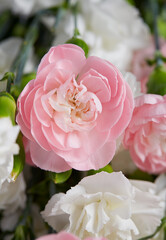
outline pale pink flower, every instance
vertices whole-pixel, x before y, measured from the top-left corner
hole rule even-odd
[[[131,91],[128,85],[124,80],[123,77],[116,67],[110,63],[97,57],[90,57],[86,59],[83,51],[80,47],[70,44],[56,46],[52,47],[42,60],[38,68],[36,79],[29,82],[24,89],[18,100],[18,110],[17,121],[20,126],[23,133],[30,141],[29,147],[32,161],[37,166],[43,169],[58,172],[65,171],[71,168],[80,170],[97,169],[103,167],[111,160],[114,155],[116,147],[116,140],[122,133],[127,126],[131,118],[133,107],[133,99]]]
[[[152,173],[157,173],[166,172],[166,95],[162,97],[162,96],[150,94],[146,94],[137,98],[135,102],[136,105],[133,114],[132,119],[128,127],[125,132],[124,139],[124,143],[125,147],[129,149],[131,156],[137,167],[144,171]]]
[[[60,234],[52,234],[43,236],[37,239],[38,240],[80,240],[79,238],[70,233],[62,232],[58,233]],[[105,238],[87,238],[84,240],[108,240]]]
[[[140,50],[136,51],[133,58],[131,71],[132,71],[137,78],[137,80],[141,82],[141,89],[143,93],[147,93],[147,89],[146,85],[148,81],[150,73],[152,72],[155,66],[156,65],[150,66],[146,61],[146,60],[155,58],[154,57],[155,52],[155,48],[154,41],[151,41],[151,45],[150,43],[149,46]],[[160,40],[161,50],[162,54],[166,57],[166,42],[165,42],[162,40]]]

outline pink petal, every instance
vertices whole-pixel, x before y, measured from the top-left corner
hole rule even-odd
[[[97,129],[100,131],[105,131],[109,130],[117,123],[121,116],[123,111],[123,103],[120,103],[119,106],[118,105],[115,109],[109,110],[108,107],[109,109],[109,104],[104,104],[103,106],[102,113],[98,116],[97,123]]]
[[[36,87],[35,87],[31,90],[27,96],[25,101],[24,104],[24,111],[25,115],[28,120],[29,124],[30,122],[30,116],[32,108],[34,102],[34,98],[37,90],[39,86],[38,86]],[[30,128],[30,123],[29,126]]]
[[[36,166],[37,166],[42,169],[47,170],[54,172],[63,172],[68,170],[72,168],[60,157],[55,153],[52,151],[46,151],[37,144],[38,143],[31,142],[30,145],[30,151],[32,160]]]
[[[65,60],[64,65],[66,66],[67,59],[70,65],[70,71],[73,73],[78,74],[85,63],[86,57],[85,59],[84,51],[79,47],[75,45],[71,44],[63,44],[65,45],[61,45],[54,47],[52,47],[49,52],[45,55],[40,64],[38,68],[38,70],[37,74],[44,68],[49,64],[53,63],[56,66],[58,66],[59,61]],[[59,67],[62,68],[63,65]],[[72,66],[71,64],[72,62]]]
[[[25,87],[21,94],[20,95],[17,102],[18,106],[19,113],[21,114],[24,124],[28,127],[30,127],[30,119],[27,119],[25,113],[24,105],[27,97],[30,92],[33,91],[34,84],[34,80],[31,80]]]
[[[43,90],[42,86],[41,88],[39,88],[36,92],[34,102],[34,110],[37,118],[41,123],[42,124],[47,127],[51,126],[50,125],[51,119],[50,117],[44,109],[42,105],[41,99],[42,97],[45,93]]]
[[[116,124],[111,130],[110,139],[114,139],[120,136],[128,125],[131,119],[133,110],[133,100],[131,91],[129,87],[125,88],[127,89],[127,94],[125,94],[129,97],[125,99],[124,103],[123,112],[119,120]]]
[[[43,133],[41,128],[42,126],[40,122],[38,120],[35,113],[34,109],[32,109],[31,114],[31,132],[33,137],[39,145],[43,148],[48,151],[51,150],[51,149]]]
[[[50,91],[54,89],[56,89],[62,84],[67,81],[67,79],[71,78],[71,73],[70,71],[66,71],[66,69],[61,69],[53,68],[52,71],[49,72],[44,83],[44,91]]]
[[[112,142],[107,142],[104,146],[97,150],[94,154],[88,155],[87,154],[85,155],[83,151],[78,151],[70,152],[69,155],[69,159],[72,158],[73,158],[73,162],[71,162],[69,163],[71,167],[76,169],[79,170],[88,170],[93,169],[97,170],[107,165],[112,159],[115,153],[116,148],[116,144],[113,140]],[[68,160],[67,156],[66,159],[67,160]]]
[[[108,62],[97,57],[92,56],[87,59],[86,64],[83,68],[80,74],[80,77],[85,73],[89,71],[91,69],[93,69],[99,73],[107,78],[111,89],[111,94],[113,98],[115,96],[117,92],[118,82],[117,76],[120,75],[121,77],[121,73],[116,69],[116,67],[110,64],[108,64]]]
[[[56,152],[57,149],[63,150],[67,151],[68,150],[67,148],[65,149],[64,150],[63,141],[62,144],[58,140],[56,137],[58,136],[58,134],[56,135],[53,134],[53,129],[52,131],[53,126],[53,122],[51,125],[51,127],[42,126],[42,131],[49,144],[52,149]],[[67,137],[65,136],[64,136],[65,138]],[[62,140],[62,138],[60,139]]]
[[[85,73],[82,77],[78,79],[78,82],[80,82],[85,86],[87,87],[88,91],[93,92],[99,99],[102,103],[107,102],[110,100],[111,96],[111,90],[109,85],[108,84],[107,79],[106,79],[101,75],[96,72],[97,71],[90,70],[89,72]]]
[[[32,140],[33,139],[30,129],[28,128],[27,127],[24,123],[24,122],[20,113],[18,111],[17,117],[16,115],[16,120],[17,124],[21,127],[21,131],[23,134],[24,135],[29,139]]]

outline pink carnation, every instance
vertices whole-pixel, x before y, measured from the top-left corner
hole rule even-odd
[[[142,49],[135,52],[132,63],[132,68],[131,70],[137,78],[137,80],[141,82],[141,89],[143,93],[147,93],[147,89],[146,85],[148,81],[150,73],[153,71],[155,65],[151,66],[150,67],[146,61],[148,59],[154,59],[155,49],[154,41],[151,41],[151,44],[147,47]],[[162,54],[166,57],[166,42],[165,42],[162,40],[160,40],[161,50]]]
[[[133,107],[133,99],[131,91],[121,74],[115,66],[108,62],[97,57],[90,57],[86,59],[83,51],[80,47],[70,44],[55,46],[44,56],[38,68],[36,79],[29,82],[24,89],[18,100],[18,107],[17,122],[20,126],[23,133],[30,141],[29,149],[32,161],[37,166],[43,169],[58,172],[65,171],[71,168],[74,168],[79,170],[98,169],[109,163],[115,153],[116,147],[116,140],[122,133],[127,126],[131,118]]]
[[[166,171],[166,94],[164,97],[157,95],[150,94],[146,94],[141,96],[136,99],[136,105],[134,110],[132,119],[128,127],[125,132],[124,143],[125,147],[129,149],[131,157],[135,163],[141,170],[146,171],[152,173],[160,173]]]
[[[58,233],[60,234],[52,234],[43,236],[37,239],[38,240],[80,240],[79,238],[70,233],[62,232]],[[84,240],[106,240],[108,239],[102,238],[87,238]]]

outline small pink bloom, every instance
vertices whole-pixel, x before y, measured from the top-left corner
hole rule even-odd
[[[128,127],[125,132],[124,139],[124,143],[125,147],[129,149],[131,157],[135,163],[141,170],[146,171],[152,173],[157,173],[166,172],[166,94],[164,97],[157,95],[150,94],[146,94],[141,96],[136,99],[136,105],[134,110],[132,119]]]
[[[90,57],[86,59],[83,51],[80,47],[70,44],[56,46],[52,47],[42,60],[38,68],[36,79],[29,82],[25,87],[18,100],[18,108],[17,121],[20,126],[23,133],[30,142],[29,149],[32,161],[37,166],[43,169],[58,172],[65,171],[71,168],[74,168],[79,170],[98,169],[106,165],[111,160],[115,153],[116,145],[116,140],[122,133],[128,124],[131,118],[133,107],[133,99],[131,91],[118,69],[110,63],[97,57]]]
[[[131,70],[137,78],[137,80],[141,82],[141,89],[143,93],[147,93],[147,89],[146,85],[148,81],[150,73],[153,71],[154,67],[154,65],[150,67],[146,61],[148,59],[152,59],[154,58],[155,48],[154,41],[152,41],[150,45],[146,48],[144,48],[140,50],[135,52],[132,63],[132,68]],[[160,40],[161,50],[162,54],[166,57],[166,42],[165,42],[162,40]]]
[[[59,234],[52,234],[43,236],[37,239],[38,240],[80,240],[80,239],[72,234],[64,232],[60,232]],[[87,238],[84,240],[106,240],[108,239],[102,238]]]

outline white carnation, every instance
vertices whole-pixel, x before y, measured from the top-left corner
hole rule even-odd
[[[155,181],[156,189],[156,193],[155,191],[156,195],[158,195],[163,201],[163,213],[165,213],[166,207],[166,176],[165,174],[161,174]],[[164,232],[162,228],[161,231],[153,238],[150,240],[159,240],[164,239]]]
[[[160,198],[154,195],[155,184],[141,181],[130,181],[120,172],[115,172],[110,174],[105,172],[102,172],[92,176],[86,177],[76,186],[72,188],[65,194],[62,193],[56,194],[51,198],[42,214],[44,218],[55,230],[59,231],[64,230],[72,233],[83,239],[87,237],[105,237],[109,240],[134,240],[148,235],[154,232],[154,229],[158,226],[163,215]]]
[[[22,174],[20,174],[18,178],[17,178],[15,182],[11,182],[5,181],[2,185],[0,191],[0,210],[5,210],[4,214],[7,216],[8,216],[12,213],[13,213],[20,208],[23,208],[25,205],[26,196],[25,195],[25,184],[24,179]]]
[[[19,147],[17,143],[16,145],[16,140],[20,129],[19,126],[13,126],[11,121],[9,117],[5,118],[0,118],[0,194],[1,192],[2,185],[6,180],[10,181],[10,175],[12,171],[13,167],[13,156],[14,154],[18,154],[19,150]]]
[[[78,0],[79,8],[80,12],[77,17],[77,22],[78,28],[82,38],[86,41],[90,48],[90,54],[103,58],[108,60],[117,66],[121,70],[129,70],[133,54],[133,51],[137,50],[141,48],[146,47],[150,40],[148,27],[143,22],[139,16],[139,13],[137,9],[130,5],[124,0],[107,0],[103,1],[101,0],[97,1],[91,0]],[[54,44],[64,43],[67,40],[73,36],[74,28],[74,19],[73,14],[69,13],[64,15],[63,20],[59,24],[56,30],[57,34]]]

